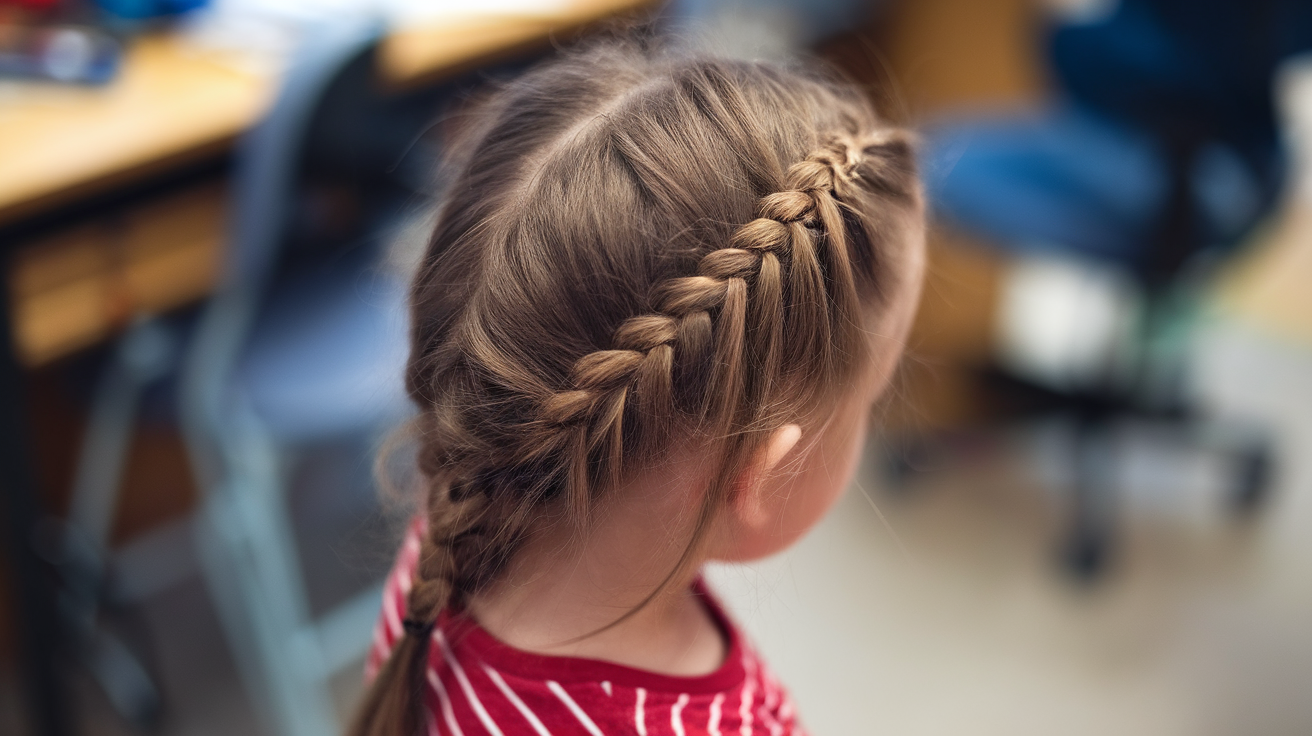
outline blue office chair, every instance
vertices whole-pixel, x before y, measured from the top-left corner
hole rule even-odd
[[[287,506],[288,463],[297,451],[335,438],[381,435],[404,420],[411,410],[403,385],[403,368],[408,350],[404,277],[379,266],[386,231],[399,215],[394,204],[378,204],[346,243],[296,231],[305,182],[325,156],[353,177],[366,162],[384,172],[394,163],[367,150],[371,135],[383,137],[382,146],[409,144],[432,107],[416,106],[398,122],[374,96],[372,51],[381,28],[375,21],[341,22],[312,31],[292,64],[271,112],[240,144],[234,168],[232,238],[221,286],[204,310],[184,363],[181,387],[184,432],[203,496],[196,529],[203,569],[248,690],[278,732],[287,736],[320,736],[340,730],[327,678],[364,653],[381,594],[375,585],[320,616],[313,618]]]
[[[412,144],[433,111],[425,95],[374,95],[370,52],[381,26],[370,20],[347,21],[310,30],[269,116],[245,138],[235,159],[233,228],[224,281],[197,326],[155,315],[136,319],[108,354],[92,399],[63,534],[61,612],[79,658],[120,713],[139,728],[153,727],[163,706],[160,690],[142,657],[101,620],[106,601],[114,596],[108,571],[110,534],[129,445],[148,389],[159,388],[164,400],[155,413],[170,417],[178,411],[173,379],[189,342],[181,404],[185,430],[205,502],[200,516],[205,568],[250,691],[282,733],[324,733],[334,714],[322,690],[323,678],[362,649],[378,601],[376,589],[312,624],[283,495],[286,452],[341,436],[377,434],[403,419],[408,409],[400,378],[406,351],[403,277],[377,269],[379,229],[329,253],[295,226],[307,172],[327,158],[348,175],[358,174],[375,198],[364,207],[372,218],[387,223],[398,215],[386,202],[408,194],[378,177],[377,170],[406,171],[399,150]],[[301,241],[298,267],[287,268],[289,246]],[[323,148],[348,149],[326,157]]]
[[[1026,112],[972,116],[926,129],[926,184],[939,219],[1024,257],[1057,256],[1115,269],[1139,288],[1144,304],[1133,363],[1117,374],[1104,374],[1082,385],[1029,387],[1077,419],[1073,516],[1063,555],[1071,570],[1088,579],[1102,571],[1114,532],[1114,495],[1107,438],[1110,423],[1128,414],[1173,423],[1187,439],[1226,437],[1221,448],[1239,461],[1233,496],[1237,509],[1253,508],[1269,486],[1274,462],[1261,431],[1205,432],[1203,419],[1180,391],[1185,356],[1170,349],[1187,323],[1201,267],[1220,262],[1271,207],[1281,192],[1283,164],[1269,92],[1273,73],[1280,60],[1312,45],[1312,6],[1290,0],[1264,0],[1256,5],[1229,0],[1122,0],[1108,17],[1054,29],[1050,55],[1064,95],[1060,101]]]

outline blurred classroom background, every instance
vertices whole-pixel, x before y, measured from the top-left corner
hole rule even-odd
[[[1278,0],[496,0],[474,4],[413,0],[7,0],[0,3],[0,243],[5,271],[0,330],[0,732],[41,734],[332,734],[356,698],[380,581],[410,510],[404,492],[375,488],[373,456],[404,415],[404,280],[430,217],[445,121],[479,87],[619,22],[656,22],[687,43],[750,58],[818,55],[864,85],[889,118],[919,130],[932,218],[930,273],[909,354],[854,486],[831,515],[792,551],[753,566],[713,568],[708,575],[789,685],[813,734],[1138,734],[1194,736],[1312,734],[1312,264],[1312,5]]]

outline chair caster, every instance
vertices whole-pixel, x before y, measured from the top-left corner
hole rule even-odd
[[[887,491],[896,494],[909,493],[916,478],[932,467],[934,449],[930,440],[923,438],[892,440],[881,445],[877,454],[878,472]]]
[[[1078,582],[1087,584],[1095,582],[1105,574],[1110,557],[1111,546],[1110,539],[1105,535],[1083,532],[1072,534],[1061,552],[1061,563],[1064,570]]]
[[[1269,495],[1275,471],[1275,460],[1269,445],[1262,443],[1243,448],[1236,455],[1236,472],[1230,498],[1231,507],[1234,513],[1241,516],[1247,516],[1256,512]]]
[[[910,480],[916,469],[916,464],[907,454],[907,448],[901,447],[895,447],[886,451],[882,460],[881,469],[885,487],[890,490],[900,492],[905,491]]]

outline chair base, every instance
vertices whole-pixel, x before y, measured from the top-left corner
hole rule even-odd
[[[1008,426],[1053,420],[1072,428],[1068,462],[1071,468],[1066,519],[1055,557],[1060,569],[1078,583],[1090,584],[1102,580],[1116,562],[1123,491],[1118,473],[1124,460],[1115,437],[1119,428],[1132,423],[1150,426],[1171,438],[1172,444],[1219,456],[1228,466],[1221,500],[1224,510],[1237,522],[1256,516],[1270,496],[1278,465],[1271,441],[1261,430],[1207,418],[1192,407],[1178,403],[1156,405],[1141,403],[1126,395],[1088,393],[1080,395],[1059,394],[1001,374],[990,374],[987,379],[1001,406],[1001,416],[984,426],[953,433],[932,433],[893,439],[885,449],[881,464],[886,487],[891,493],[911,493],[913,479],[922,472],[932,471],[959,456],[962,444],[963,433],[968,436],[1002,431]]]

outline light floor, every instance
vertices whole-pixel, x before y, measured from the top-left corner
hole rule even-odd
[[[1312,735],[1312,349],[1293,347],[1232,322],[1209,329],[1202,348],[1200,381],[1221,415],[1266,423],[1275,430],[1282,466],[1275,495],[1255,519],[1245,523],[1227,515],[1219,498],[1221,463],[1155,445],[1150,433],[1132,444],[1140,469],[1120,507],[1124,533],[1115,567],[1101,583],[1083,588],[1063,576],[1054,561],[1062,508],[1058,427],[1038,427],[957,449],[896,496],[881,491],[878,474],[866,467],[858,484],[814,532],[786,554],[748,569],[717,569],[712,578],[792,691],[815,734],[1133,735],[1171,736]]]

